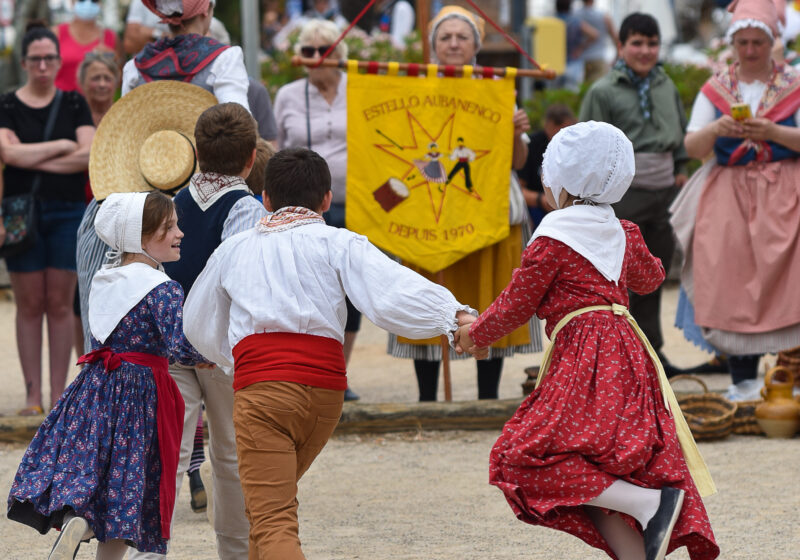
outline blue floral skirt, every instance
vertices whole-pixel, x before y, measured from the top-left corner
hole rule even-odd
[[[85,367],[66,391],[40,427],[25,454],[17,472],[8,499],[8,518],[34,527],[43,534],[53,527],[60,527],[65,513],[70,510],[87,521],[96,538],[103,542],[113,539],[123,539],[142,552],[166,553],[166,541],[161,538],[159,503],[160,465],[156,418],[157,396],[155,380],[149,368],[125,362],[113,372],[104,372],[102,361]]]

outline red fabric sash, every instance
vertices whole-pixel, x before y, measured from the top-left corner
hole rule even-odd
[[[79,357],[78,364],[102,361],[106,372],[116,370],[123,361],[151,368],[157,388],[157,429],[161,470],[159,490],[159,498],[162,539],[170,539],[170,529],[176,494],[175,484],[180,451],[180,446],[184,416],[184,402],[177,385],[168,372],[168,359],[148,353],[131,352],[116,353],[106,346]]]
[[[234,381],[233,386],[235,391],[261,381],[288,381],[327,389],[344,391],[347,387],[346,370],[342,346],[336,339],[314,335],[295,333],[277,332],[254,334],[243,339],[233,348],[234,366]]]

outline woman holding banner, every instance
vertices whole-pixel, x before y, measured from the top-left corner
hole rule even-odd
[[[421,269],[416,269],[430,279],[443,279],[442,283],[461,301],[465,301],[480,311],[485,310],[510,280],[513,269],[520,261],[523,243],[530,235],[525,204],[517,178],[512,171],[510,180],[509,235],[504,240],[474,252],[443,270],[437,278]],[[474,65],[484,34],[484,20],[459,6],[445,6],[429,24],[430,42],[435,63],[450,65]],[[504,358],[518,352],[541,352],[541,337],[537,319],[497,341],[490,349],[489,359],[477,361],[478,399],[496,399]],[[394,357],[413,358],[421,401],[435,401],[437,395],[439,364],[442,358],[442,348],[437,338],[420,341],[399,339],[390,334],[389,353]],[[530,127],[526,112],[516,109],[513,120],[514,126],[512,166],[516,170],[523,167],[527,157],[526,132]],[[451,360],[460,357],[451,350]]]

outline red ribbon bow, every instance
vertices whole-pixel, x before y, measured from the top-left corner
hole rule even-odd
[[[114,352],[108,347],[103,347],[81,356],[78,360],[77,364],[92,363],[102,360],[104,364],[104,368],[106,372],[112,371],[120,367],[122,360],[118,354]]]

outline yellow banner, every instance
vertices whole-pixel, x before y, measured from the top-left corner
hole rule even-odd
[[[377,246],[431,272],[437,272],[476,250],[495,243],[508,235],[509,179],[511,166],[514,100],[514,81],[510,79],[428,78],[358,74],[350,71],[347,84],[348,116],[347,228],[366,236]]]

